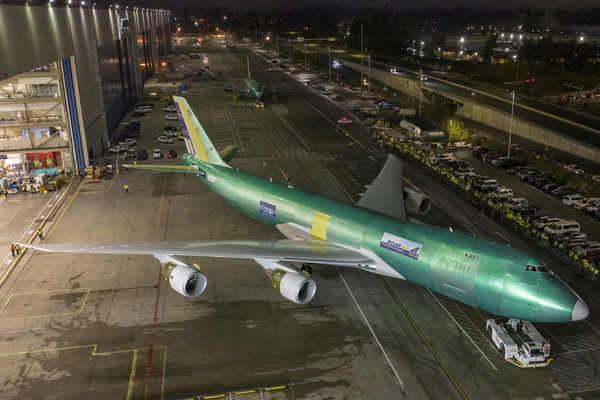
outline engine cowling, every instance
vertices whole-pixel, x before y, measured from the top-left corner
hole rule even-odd
[[[205,289],[207,285],[207,278],[201,271],[195,268],[191,267],[181,260],[173,256],[155,255],[161,264],[163,269],[162,274],[169,283],[172,289],[178,293],[186,297],[193,298],[199,296]]]
[[[316,292],[316,283],[309,276],[299,273],[291,272],[280,269],[276,269],[270,274],[269,279],[271,286],[274,290],[278,290],[283,297],[297,304],[306,304],[313,298]]]
[[[406,210],[412,213],[416,214],[425,215],[430,210],[431,206],[431,199],[423,193],[405,187],[403,188],[404,196],[404,201]]]
[[[184,296],[193,298],[198,296],[205,290],[207,283],[207,277],[200,271],[186,265],[178,265],[170,271],[169,279],[169,283],[174,290]]]

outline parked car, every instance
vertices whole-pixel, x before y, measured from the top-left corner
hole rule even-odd
[[[574,190],[569,187],[568,185],[563,185],[565,186],[561,186],[555,189],[550,192],[552,195],[557,197],[559,196],[563,196],[574,193]]]
[[[498,168],[499,168],[502,163],[508,162],[511,160],[507,157],[503,156],[499,156],[497,157],[492,159],[490,163],[494,166]]]
[[[167,152],[166,158],[170,159],[175,158],[177,157],[177,153],[176,150],[172,149],[169,149]]]
[[[130,146],[135,146],[137,145],[137,141],[135,139],[131,138],[126,138],[123,142],[127,143]]]
[[[109,154],[110,153],[114,153],[117,154],[124,151],[127,151],[128,147],[115,146],[113,147],[108,149]]]
[[[562,238],[567,232],[580,232],[580,226],[577,221],[569,220],[562,220],[548,224],[544,229],[544,232],[549,235],[555,235]]]
[[[162,153],[160,149],[154,149],[153,154],[153,158],[155,159],[159,159],[163,157]]]
[[[146,150],[144,149],[138,149],[136,155],[136,159],[139,160],[147,160],[148,158],[148,154]]]
[[[581,211],[588,215],[593,215],[598,211],[600,210],[600,201],[598,202],[592,202],[586,206],[582,207]]]
[[[541,189],[545,192],[549,193],[556,189],[560,187],[560,185],[554,181],[543,186],[542,187]]]
[[[486,153],[482,154],[482,156],[481,157],[484,162],[488,162],[488,163],[495,159],[500,157],[502,155],[497,151],[489,151]]]
[[[345,115],[344,117],[338,120],[337,123],[340,124],[348,124],[353,123],[352,119],[348,118]]]
[[[509,188],[497,188],[492,192],[492,196],[501,199],[506,199],[513,196],[513,190]]]
[[[580,238],[576,237],[574,238],[570,238],[565,240],[564,242],[567,247],[572,248],[573,248],[584,245],[589,242],[584,238]]]
[[[175,126],[171,125],[165,125],[165,128],[164,126],[163,131],[176,131],[179,129]]]
[[[573,206],[575,202],[581,201],[586,198],[578,194],[568,194],[570,195],[565,195],[562,200],[563,204],[570,206]]]
[[[565,241],[566,239],[583,238],[583,239],[587,238],[587,234],[583,232],[579,231],[570,231],[563,234],[562,237]]]
[[[583,198],[581,199],[576,201],[572,203],[573,208],[578,209],[576,210],[581,210],[589,205],[591,205],[596,204],[599,200],[600,202],[600,198]]]
[[[528,206],[530,206],[529,205],[528,201],[524,198],[513,198],[505,203],[505,206],[510,209],[514,211],[516,211],[524,208]]]
[[[442,160],[449,161],[453,159],[454,158],[447,154],[435,154],[429,157],[429,161],[430,161],[436,164],[440,163]]]
[[[173,114],[167,114],[165,117],[166,120],[171,121],[178,121],[178,116]]]
[[[174,106],[166,106],[168,107],[164,107],[163,110],[165,112],[172,113],[176,113],[177,111],[176,107]]]
[[[580,167],[576,164],[572,164],[565,167],[566,170],[574,173],[578,175],[585,174],[585,171]]]
[[[146,105],[141,105],[132,110],[136,113],[143,114],[149,113],[153,110],[152,109],[150,106]]]
[[[180,132],[174,131],[164,131],[161,136],[170,137],[175,137],[179,136]]]
[[[551,216],[541,216],[540,218],[536,219],[531,222],[533,226],[539,229],[542,229],[547,225],[554,222],[560,221],[561,219],[557,217]]]
[[[538,216],[539,214],[539,209],[538,207],[533,205],[529,205],[517,211],[523,218],[534,218]]]
[[[159,143],[170,144],[174,143],[173,142],[173,139],[169,137],[165,136],[159,136],[157,140],[158,140]]]
[[[497,180],[493,179],[485,179],[487,180],[483,180],[478,186],[483,191],[492,191],[497,189],[498,188],[498,184]]]

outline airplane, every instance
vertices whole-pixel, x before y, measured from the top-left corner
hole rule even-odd
[[[234,91],[238,92],[247,93],[254,98],[258,100],[262,100],[267,91],[273,91],[278,88],[285,86],[285,85],[269,87],[263,87],[251,76],[250,71],[249,63],[249,59],[247,56],[247,62],[248,76],[244,80],[244,84],[245,88],[243,89],[228,87],[225,88],[225,90],[230,91]]]
[[[536,322],[560,323],[583,320],[589,315],[589,308],[572,289],[546,267],[541,259],[515,248],[451,229],[413,222],[406,212],[422,214],[428,211],[431,201],[424,194],[402,186],[401,162],[395,155],[389,155],[384,167],[355,206],[345,204],[277,182],[259,177],[231,167],[220,155],[183,97],[174,97],[188,153],[182,157],[183,165],[127,165],[132,168],[193,174],[234,207],[252,218],[279,229],[287,239],[275,240],[190,241],[183,242],[88,244],[19,244],[36,250],[73,253],[136,254],[153,255],[162,265],[165,278],[176,292],[187,297],[195,297],[201,294],[207,285],[207,279],[196,264],[189,265],[177,256],[204,256],[253,259],[268,273],[271,286],[285,298],[298,304],[307,304],[316,293],[316,282],[311,278],[312,264],[348,267],[412,282],[466,304],[505,317]]]

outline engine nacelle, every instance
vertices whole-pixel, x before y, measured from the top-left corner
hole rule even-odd
[[[431,206],[431,199],[424,194],[419,192],[405,187],[403,188],[404,196],[404,202],[406,210],[412,213],[424,215],[430,210]]]
[[[273,289],[278,290],[283,297],[297,304],[306,304],[314,297],[316,290],[316,284],[310,277],[300,273],[292,272],[280,269],[276,269],[270,274],[269,278],[270,284]]]
[[[161,264],[163,269],[162,274],[169,283],[172,289],[183,296],[192,298],[200,295],[205,289],[207,285],[207,278],[201,271],[188,265],[184,262],[176,257],[163,255],[155,255]]]

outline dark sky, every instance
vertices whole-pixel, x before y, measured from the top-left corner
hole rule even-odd
[[[476,8],[494,8],[498,9],[515,8],[548,8],[577,9],[581,8],[588,9],[600,6],[600,1],[596,0],[495,0],[421,0],[417,1],[397,0],[388,0],[386,6],[391,9],[414,8],[428,8],[432,7],[451,8],[461,6]],[[227,0],[211,1],[183,0],[192,8],[221,7],[225,6],[231,9],[238,9],[245,10],[254,9],[258,11],[280,8],[301,8],[308,5],[335,5],[375,7],[381,7],[385,1],[361,0],[279,0]]]

